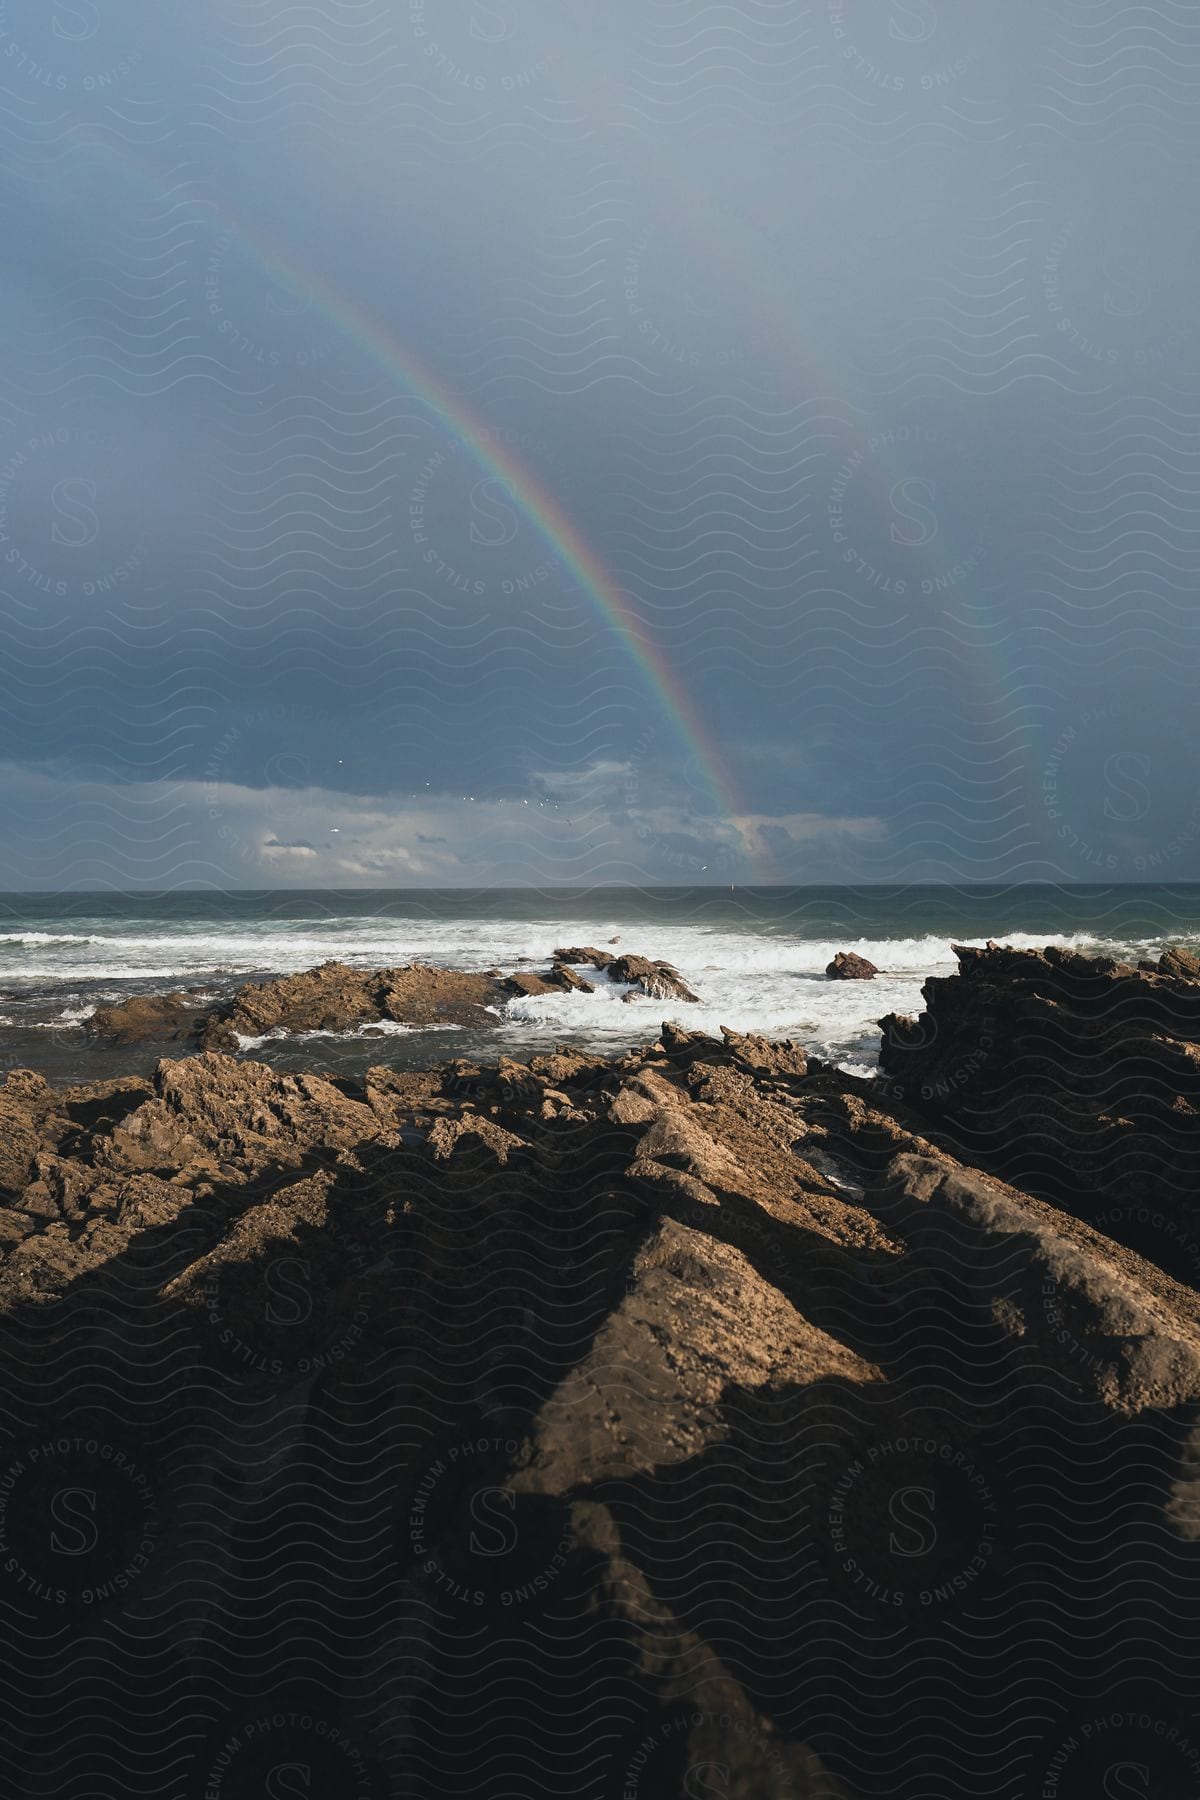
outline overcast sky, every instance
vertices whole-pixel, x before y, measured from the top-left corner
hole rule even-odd
[[[258,1],[7,0],[0,10],[4,349],[0,402],[0,886],[379,885],[627,881],[1200,878],[1200,721],[1196,709],[1200,329],[1196,309],[1200,20],[1193,6],[1034,0],[635,0]]]

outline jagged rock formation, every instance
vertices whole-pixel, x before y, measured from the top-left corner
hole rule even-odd
[[[1200,1285],[1200,1244],[1195,1205],[1200,1181],[1200,961],[1188,952],[1170,951],[1139,968],[1050,946],[1041,952],[988,947],[984,950],[956,947],[959,975],[925,982],[926,1010],[916,1019],[884,1018],[881,1063],[898,1092],[952,1129],[967,1153],[1031,1190],[1076,1210],[1108,1235],[1134,1245],[1193,1285]]]
[[[0,1527],[31,1791],[55,1791],[56,1771],[135,1741],[148,1795],[174,1756],[187,1762],[178,1791],[254,1791],[282,1763],[309,1768],[313,1790],[424,1797],[458,1791],[642,1795],[899,1796],[964,1790],[1031,1792],[1107,1705],[1114,1671],[1156,1669],[1148,1743],[1132,1750],[1169,1796],[1177,1774],[1200,1509],[1200,1454],[1187,1437],[1200,1389],[1200,1303],[1192,1291],[1088,1222],[965,1162],[955,1107],[812,1064],[801,1047],[725,1031],[722,1041],[668,1023],[657,1042],[613,1061],[575,1051],[333,1081],[211,1053],[161,1063],[152,1078],[55,1091],[19,1070],[0,1088],[0,1292],[10,1462],[0,1481]],[[926,1054],[953,1055],[994,1016],[1000,1066],[1034,1056],[1033,1017],[1084,1060],[1076,1118],[1127,1080],[1121,1045],[1161,1040],[1143,1014],[1183,1021],[1200,990],[1184,977],[985,953],[932,992]],[[91,1698],[64,1742],[45,1731],[71,1664],[66,1623],[88,1633]],[[72,1514],[62,1495],[91,1495],[86,1556],[55,1554]],[[892,1021],[887,1057],[918,1055],[914,1028]]]
[[[554,958],[556,962],[574,965],[588,965],[599,970],[605,970],[614,959],[611,955],[594,947],[561,947],[554,950]]]
[[[521,971],[508,978],[504,984],[507,991],[520,995],[535,995],[566,991],[595,992],[594,985],[581,976],[564,961],[558,958],[556,952],[556,959],[550,970],[543,975],[532,972]]]
[[[342,1032],[384,1021],[411,1026],[452,1025],[494,1029],[505,1001],[513,996],[538,996],[570,991],[590,993],[595,989],[571,964],[589,965],[630,989],[628,996],[692,1002],[698,999],[671,965],[637,956],[614,957],[595,949],[556,949],[551,967],[542,973],[523,969],[505,978],[498,970],[483,974],[418,964],[366,972],[332,960],[313,970],[241,986],[231,1002],[206,1007],[194,992],[134,997],[118,1005],[98,1008],[86,1023],[88,1034],[122,1046],[142,1042],[183,1043],[202,1050],[236,1052],[242,1040],[283,1033]]]
[[[827,978],[845,980],[870,980],[881,971],[871,961],[852,952],[838,952],[827,966],[825,971]]]
[[[205,1008],[189,995],[137,996],[117,1006],[98,1009],[86,1023],[90,1034],[118,1044],[142,1041],[186,1041],[207,1050],[237,1050],[240,1038],[254,1038],[277,1032],[342,1032],[360,1025],[389,1021],[409,1025],[449,1024],[483,1026],[495,1024],[495,1010],[505,1001],[505,988],[492,976],[418,964],[374,971],[359,970],[331,960],[313,970],[241,986],[231,1003]]]
[[[639,992],[652,999],[697,1002],[699,997],[684,982],[672,965],[663,961],[652,962],[642,956],[624,955],[614,959],[608,966],[606,972],[610,979],[619,983],[629,983]]]

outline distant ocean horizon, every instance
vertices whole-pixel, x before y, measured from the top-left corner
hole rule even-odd
[[[281,1067],[353,1072],[379,1062],[412,1066],[451,1056],[525,1056],[564,1042],[611,1052],[654,1037],[665,1015],[716,1033],[721,1026],[802,1040],[814,1053],[862,1075],[877,1067],[880,1016],[920,1010],[922,982],[955,969],[952,943],[997,941],[1030,948],[1053,942],[1137,962],[1172,944],[1200,948],[1200,886],[1196,884],[950,884],[596,888],[87,891],[0,893],[0,1068],[34,1067],[60,1082],[145,1070],[177,1045],[116,1050],[93,1042],[86,1029],[92,1010],[139,993],[192,989],[210,1001],[222,1000],[243,982],[301,970],[334,958],[360,968],[418,961],[475,970],[539,966],[558,947],[620,940],[622,949],[673,963],[700,997],[699,1005],[622,1004],[622,990],[601,980],[595,993],[512,999],[497,1015],[495,1031],[390,1028],[255,1041],[244,1049]],[[824,968],[839,949],[864,955],[882,971],[872,982],[830,982]]]

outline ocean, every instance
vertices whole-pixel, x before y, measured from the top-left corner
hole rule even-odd
[[[701,999],[699,1005],[621,1001],[622,990],[601,981],[595,993],[511,1000],[498,1015],[494,1031],[400,1028],[255,1041],[245,1052],[284,1068],[356,1073],[373,1063],[416,1066],[449,1056],[525,1056],[563,1042],[609,1052],[654,1038],[664,1016],[717,1033],[720,1026],[801,1040],[817,1055],[863,1075],[877,1068],[878,1019],[890,1011],[917,1012],[925,979],[954,971],[951,942],[1040,946],[1051,941],[1136,961],[1174,943],[1200,948],[1200,883],[1169,886],[848,887],[489,890],[177,892],[129,895],[91,893],[0,895],[0,1069],[31,1066],[58,1083],[146,1071],[179,1046],[109,1047],[91,1040],[85,1025],[93,1009],[139,993],[191,989],[219,1000],[245,980],[301,970],[333,958],[364,968],[418,961],[472,970],[542,966],[557,945],[619,943],[622,950],[672,962]],[[869,957],[883,972],[872,982],[830,982],[823,970],[839,949]]]

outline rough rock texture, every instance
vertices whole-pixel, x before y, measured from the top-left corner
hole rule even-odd
[[[1200,1181],[1200,963],[1186,952],[1171,951],[1141,969],[1051,946],[1040,952],[956,947],[960,975],[924,983],[925,1011],[914,1021],[892,1015],[883,1021],[882,1065],[903,1095],[952,1128],[968,1153],[1035,1192],[1069,1206],[1110,1235],[1135,1245],[1194,1285],[1200,1285],[1200,1228],[1195,1201]]]
[[[345,1030],[357,1024],[385,1020],[414,1025],[437,1023],[478,1024],[495,1022],[486,1009],[502,999],[498,985],[488,976],[421,965],[363,972],[332,961],[313,971],[241,988],[230,1010],[212,1020],[200,1038],[206,1049],[235,1048],[238,1036],[259,1036],[271,1031]]]
[[[618,983],[631,983],[641,993],[652,999],[696,1002],[699,998],[686,984],[671,965],[663,961],[653,962],[638,955],[622,955],[609,963],[606,972],[611,980]]]
[[[366,972],[332,960],[313,970],[242,986],[228,1004],[205,1007],[189,993],[134,997],[119,1005],[97,1009],[86,1025],[90,1034],[116,1045],[179,1042],[210,1051],[238,1051],[241,1039],[304,1032],[342,1032],[385,1020],[413,1026],[450,1025],[495,1028],[502,1005],[513,996],[536,996],[568,991],[591,993],[595,988],[570,965],[584,964],[609,973],[613,980],[631,984],[636,996],[693,1001],[697,998],[671,966],[634,955],[617,959],[597,949],[569,947],[555,950],[552,966],[543,972],[523,968],[506,978],[497,970],[482,974],[418,964]]]
[[[536,997],[556,992],[555,986],[544,976],[532,971],[519,970],[504,980],[502,985],[507,993],[525,997]]]
[[[388,1020],[411,1025],[439,1024],[495,1025],[495,1010],[506,996],[502,985],[490,976],[417,964],[375,971],[356,970],[334,960],[311,971],[243,986],[228,1005],[204,1008],[188,995],[138,996],[116,1006],[98,1009],[87,1023],[89,1033],[118,1044],[146,1041],[187,1041],[209,1050],[236,1050],[239,1037],[258,1037],[273,1032],[346,1031],[356,1026]]]
[[[1042,1793],[1068,1742],[1087,1745],[1117,1707],[1139,1718],[1113,1754],[1167,1795],[1188,1793],[1187,1734],[1200,1503],[1200,1303],[1190,1288],[1091,1221],[1076,1180],[1065,1209],[965,1160],[956,1086],[925,1101],[910,1079],[861,1080],[810,1063],[800,1046],[667,1024],[651,1045],[612,1061],[577,1051],[330,1080],[214,1053],[161,1062],[153,1078],[52,1092],[33,1072],[11,1072],[2,1089],[0,1312],[7,1461],[0,1478],[0,1532],[12,1667],[5,1692],[32,1792],[63,1792],[62,1769],[120,1767],[123,1794],[271,1792],[278,1769],[309,1771],[295,1791],[423,1797],[459,1793],[907,1799],[943,1792]],[[1060,1106],[1078,1074],[1077,1119],[1115,1086],[1136,1111],[1128,1044],[1163,1041],[1180,1076],[1198,982],[1051,957],[986,952],[931,992],[922,1054],[947,1056],[994,1020],[997,1067],[1025,1071],[1039,1030],[1052,1032]],[[1013,1160],[1040,1167],[1041,1119],[1014,1109],[1003,1133]],[[891,1020],[887,1054],[917,1068],[918,1028]],[[1108,1759],[1079,1789],[1101,1793]]]
[[[209,1017],[209,1011],[186,993],[179,992],[163,996],[135,996],[115,1006],[97,1008],[86,1022],[87,1032],[116,1044],[128,1044],[147,1040],[181,1042],[195,1040]]]
[[[567,947],[554,950],[554,958],[556,962],[574,965],[587,965],[603,971],[614,959],[611,955],[604,951],[591,947]]]
[[[853,980],[870,980],[881,971],[872,962],[852,952],[838,952],[826,968],[825,973],[830,979]]]
[[[503,984],[507,992],[519,995],[534,996],[566,991],[594,992],[594,986],[578,974],[562,960],[556,960],[551,969],[543,975],[530,971],[519,971],[506,979]]]
[[[576,991],[590,994],[595,991],[594,984],[582,977],[564,961],[556,961],[547,979],[553,986],[568,991]]]

